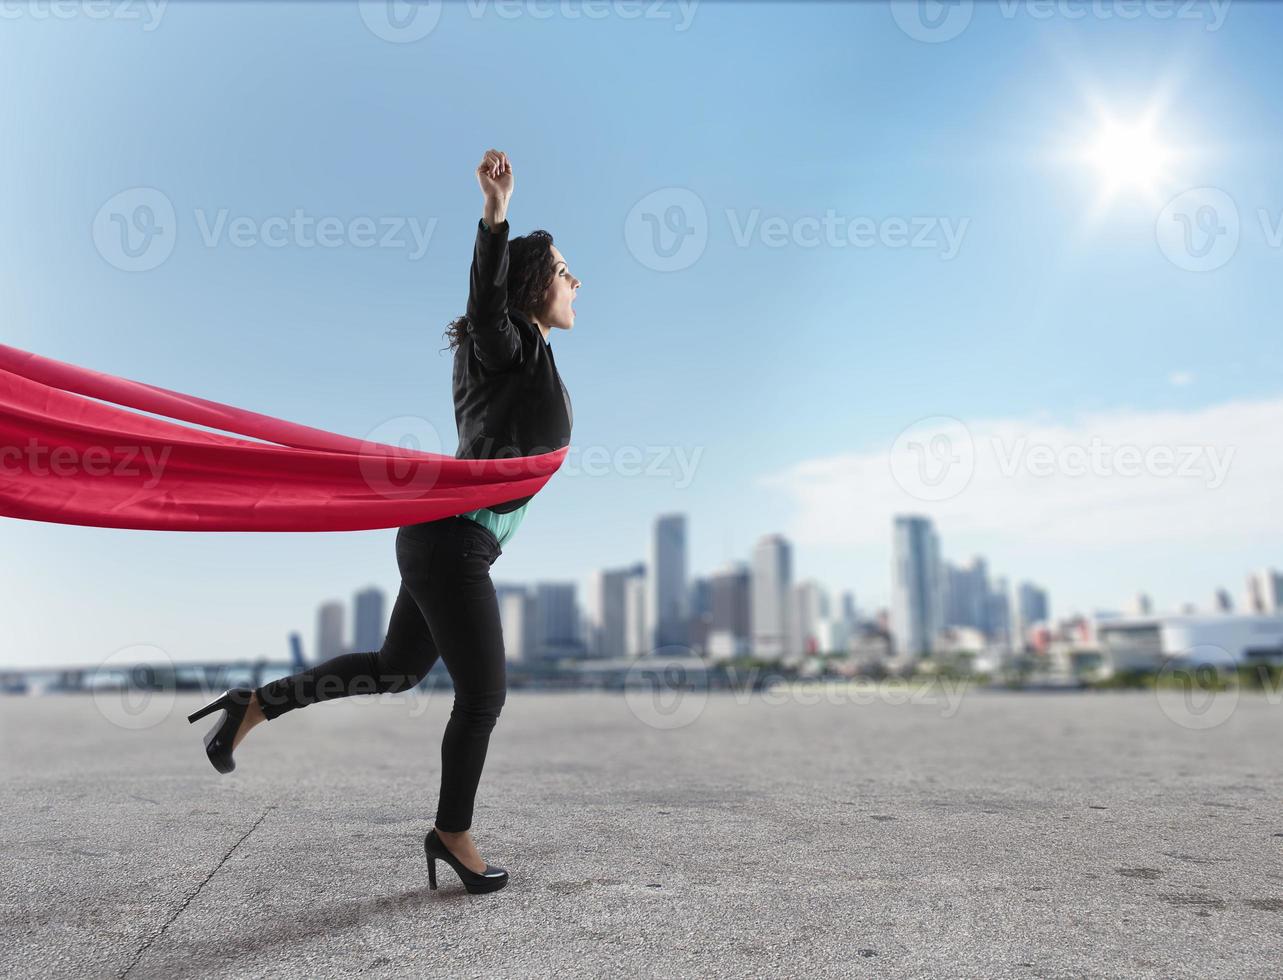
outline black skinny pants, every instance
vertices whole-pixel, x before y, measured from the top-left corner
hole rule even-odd
[[[497,594],[488,571],[502,550],[494,533],[470,519],[454,516],[398,529],[395,549],[402,581],[382,648],[376,652],[355,652],[337,656],[301,672],[264,685],[256,690],[264,715],[271,720],[294,708],[344,696],[407,691],[419,683],[441,655],[454,684],[454,701],[441,746],[441,783],[436,820],[438,829],[455,832],[471,829],[475,797],[492,732],[506,698],[506,665]]]

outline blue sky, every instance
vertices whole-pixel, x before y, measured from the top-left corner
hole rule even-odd
[[[950,559],[983,552],[997,572],[1047,585],[1056,611],[1120,606],[1139,588],[1169,607],[1227,584],[1237,596],[1249,569],[1283,562],[1275,483],[1283,366],[1278,327],[1280,68],[1283,10],[1265,5],[1091,5],[1066,3],[965,5],[965,30],[940,44],[910,37],[888,4],[451,4],[418,12],[438,19],[419,40],[389,40],[384,4],[115,4],[53,18],[41,4],[14,4],[0,30],[4,181],[0,188],[0,341],[52,357],[359,437],[418,417],[452,454],[455,437],[443,327],[463,311],[472,237],[482,201],[472,172],[487,146],[506,150],[514,165],[513,233],[546,227],[583,283],[574,330],[551,338],[576,411],[573,447],[666,452],[667,473],[557,474],[493,570],[497,581],[567,580],[643,558],[654,515],[681,510],[690,517],[692,571],[747,557],[758,536],[778,530],[795,538],[797,572],[855,592],[862,608],[887,602],[891,513],[932,513]],[[0,521],[0,663],[96,661],[125,646],[155,644],[174,658],[281,655],[290,628],[313,640],[315,605],[373,583],[395,590],[394,531],[302,535],[152,533]],[[978,447],[1015,432],[1063,449],[1104,433],[1116,441],[1234,448],[1234,469],[1215,487],[1179,479],[1061,478],[1054,488],[976,464],[976,480],[943,502],[887,481],[889,452],[908,427],[936,416],[959,420]],[[1151,187],[1101,201],[1102,173],[1066,158],[1092,136],[1101,110],[1128,121],[1150,110],[1176,160]],[[1236,251],[1208,272],[1180,267],[1155,238],[1165,202],[1205,186],[1229,196],[1242,222]],[[112,198],[142,187],[174,207],[173,248],[155,268],[128,272],[92,230]],[[665,272],[638,245],[635,204],[648,198],[702,206],[707,237],[693,262]],[[402,221],[383,247],[361,247],[348,229],[331,249],[287,233],[279,248],[255,236],[297,212],[310,219]],[[801,229],[829,214],[882,228],[873,245],[809,241]],[[784,243],[736,229],[782,218]],[[899,243],[894,222],[925,231],[918,247]],[[692,480],[675,471],[674,449],[697,461]],[[408,228],[431,229],[419,257]],[[234,244],[228,223],[240,218],[248,245]],[[942,227],[962,232],[949,255]]]

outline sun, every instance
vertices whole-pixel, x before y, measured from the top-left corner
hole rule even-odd
[[[1106,117],[1100,120],[1096,130],[1087,138],[1079,154],[1079,161],[1092,169],[1103,201],[1107,201],[1123,195],[1140,196],[1154,200],[1170,181],[1175,154],[1151,118],[1126,121]]]

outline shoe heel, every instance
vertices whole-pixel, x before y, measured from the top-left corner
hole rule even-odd
[[[437,882],[435,866],[436,860],[428,850],[428,843],[425,838],[425,853],[427,857],[430,886],[433,890],[437,889]]]
[[[201,718],[215,711],[228,706],[230,702],[229,696],[225,693],[187,717],[190,724],[194,723]]]
[[[425,837],[424,846],[429,866],[429,876],[431,887],[437,889],[435,865],[437,859],[444,861],[458,874],[468,894],[478,894],[490,892],[503,888],[507,884],[509,876],[506,869],[488,865],[484,873],[477,873],[468,868],[459,861],[442,842],[434,829]]]

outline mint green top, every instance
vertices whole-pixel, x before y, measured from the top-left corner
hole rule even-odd
[[[506,544],[523,520],[529,501],[510,513],[497,513],[487,508],[483,508],[464,513],[460,515],[486,527],[495,535],[499,542],[501,549]]]

